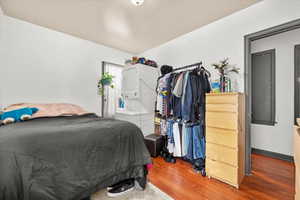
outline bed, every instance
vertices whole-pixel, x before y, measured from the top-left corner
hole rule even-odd
[[[84,115],[48,117],[40,117],[28,121],[10,124],[0,127],[0,200],[79,200],[87,197],[98,190],[128,178],[145,179],[145,165],[151,162],[150,156],[145,146],[142,132],[133,124],[123,121],[111,119],[100,118],[94,114],[82,114]]]

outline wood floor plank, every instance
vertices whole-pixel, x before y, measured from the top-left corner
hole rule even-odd
[[[261,155],[253,154],[252,157],[252,175],[244,178],[239,190],[233,187],[214,179],[210,179],[195,173],[190,164],[177,158],[177,164],[166,163],[161,157],[153,159],[154,165],[149,174],[149,181],[172,197],[177,200],[257,200],[294,200],[294,171],[295,171],[293,163],[288,162],[266,157]]]

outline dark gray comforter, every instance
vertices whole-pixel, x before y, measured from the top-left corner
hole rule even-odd
[[[33,120],[25,122],[17,123],[0,127],[0,200],[78,200],[91,194],[99,189],[128,178],[137,178],[144,176],[143,165],[151,162],[149,154],[144,144],[143,136],[140,130],[134,125],[127,122],[109,119],[100,119],[96,115],[90,114],[90,115],[67,117],[43,118]]]

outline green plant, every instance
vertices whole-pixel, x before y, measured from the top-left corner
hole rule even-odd
[[[113,82],[114,76],[110,74],[107,72],[105,72],[102,76],[98,83],[98,87],[99,93],[100,95],[104,95],[104,87],[106,86],[110,86],[108,87],[114,88]]]
[[[226,59],[222,60],[218,63],[215,63],[211,65],[219,72],[220,78],[220,82],[219,80],[220,86],[220,90],[221,92],[225,92],[226,88],[226,77],[229,73],[233,72],[238,74],[240,69],[235,67],[236,66],[230,65],[229,64],[229,60],[228,58],[224,58]]]
[[[238,74],[240,69],[235,67],[236,66],[230,65],[229,64],[229,58],[225,58],[223,61],[222,59],[219,63],[215,63],[211,65],[219,72],[220,76],[224,76],[229,74],[229,73],[233,72]]]

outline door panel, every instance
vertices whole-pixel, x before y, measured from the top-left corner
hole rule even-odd
[[[275,49],[270,50],[252,54],[252,123],[258,124],[271,125],[275,125]]]

